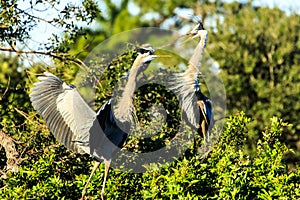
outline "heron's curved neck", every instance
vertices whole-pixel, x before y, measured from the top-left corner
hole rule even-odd
[[[189,65],[187,71],[189,74],[197,76],[200,70],[200,62],[202,58],[203,53],[205,48],[206,42],[206,38],[201,37],[200,40],[197,45],[192,56],[189,61]]]
[[[136,81],[138,73],[138,69],[140,68],[142,64],[139,56],[135,61],[130,71],[130,72],[127,83],[126,84],[123,92],[121,96],[121,97],[117,103],[116,108],[114,113],[116,118],[122,120],[131,121],[134,108],[133,103],[133,97],[136,87]]]
[[[134,92],[136,88],[136,82],[138,70],[139,67],[134,65],[130,71],[130,72],[127,83],[126,84],[121,98],[120,103],[128,102],[132,103],[132,100]]]

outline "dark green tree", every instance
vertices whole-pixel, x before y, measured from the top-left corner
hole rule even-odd
[[[300,95],[299,56],[300,49],[299,42],[299,32],[300,28],[298,24],[299,19],[299,15],[293,14],[288,16],[282,11],[278,9],[260,8],[253,8],[250,4],[242,5],[235,3],[224,6],[225,14],[218,21],[216,29],[210,38],[211,43],[208,47],[211,56],[219,62],[226,89],[227,97],[228,109],[231,114],[239,110],[243,110],[255,119],[252,123],[254,127],[253,131],[257,139],[258,136],[257,131],[262,129],[273,115],[277,116],[294,125],[293,134],[284,134],[285,141],[289,143],[295,148],[300,134],[298,113],[300,108],[300,102],[297,100]]]

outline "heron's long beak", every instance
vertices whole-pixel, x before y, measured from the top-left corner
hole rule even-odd
[[[202,30],[200,29],[199,28],[199,24],[197,24],[192,30],[184,35],[185,36],[189,37],[188,38],[182,42],[181,43],[180,45],[183,45],[191,40],[195,39],[196,38],[200,38],[201,36],[199,30]]]
[[[194,32],[192,31],[184,35],[187,36],[188,36],[188,38],[179,44],[182,45],[183,45],[188,42],[196,38],[200,38],[200,33],[198,31]]]
[[[171,58],[173,56],[167,55],[152,55],[156,58]]]

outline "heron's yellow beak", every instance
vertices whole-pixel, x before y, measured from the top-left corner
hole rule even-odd
[[[173,56],[167,55],[152,55],[156,58],[171,58]]]
[[[188,42],[196,38],[197,38],[201,37],[198,31],[196,31],[192,30],[192,31],[184,35],[188,37],[187,39],[180,43],[180,45],[183,45]]]

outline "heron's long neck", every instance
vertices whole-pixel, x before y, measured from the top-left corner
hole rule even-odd
[[[116,108],[114,112],[116,118],[120,120],[131,121],[132,119],[134,109],[133,102],[133,97],[135,90],[136,86],[136,82],[138,70],[140,66],[138,62],[136,60],[131,68],[127,83],[126,84],[123,92],[121,96],[121,97],[117,103]]]
[[[133,95],[136,87],[136,83],[138,68],[133,66],[130,72],[127,83],[125,87],[121,98],[119,103],[126,105],[124,104],[128,103],[128,109],[131,106],[133,106]]]
[[[205,48],[206,42],[206,38],[202,38],[201,36],[201,38],[195,49],[193,54],[189,61],[189,65],[187,70],[185,71],[186,75],[186,76],[190,76],[188,78],[192,80],[190,81],[194,81],[198,74],[200,70],[200,62],[202,58],[203,53]]]
[[[199,127],[198,114],[199,114],[195,108],[194,105],[195,84],[195,80],[197,80],[197,76],[199,71],[200,71],[200,63],[205,46],[205,42],[206,38],[201,38],[195,49],[193,54],[189,61],[188,69],[184,72],[179,74],[178,75],[175,82],[174,80],[175,85],[174,89],[178,92],[182,105],[182,110],[186,111],[187,118],[191,124],[195,127]]]

